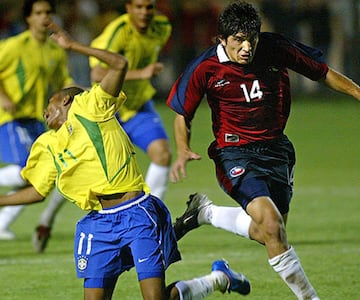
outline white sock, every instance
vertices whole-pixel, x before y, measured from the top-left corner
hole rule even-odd
[[[219,271],[214,271],[209,275],[208,275],[190,280],[177,282],[175,285],[179,292],[180,300],[200,300],[205,298],[211,294],[216,290],[225,291],[228,284],[228,280],[226,276],[223,272]]]
[[[167,189],[170,167],[165,166],[161,166],[151,162],[148,168],[145,180],[148,185],[149,185],[151,193],[156,196],[160,199],[163,200]]]
[[[43,226],[51,227],[53,223],[57,213],[65,201],[64,197],[58,192],[56,188],[55,188],[51,194],[49,195],[48,200],[49,201],[47,206],[43,211],[40,218],[40,225],[45,225]]]
[[[285,282],[297,297],[298,299],[305,300],[319,300],[314,289],[306,276],[299,259],[294,250],[292,246],[290,249],[283,253],[273,258],[269,259],[269,263]]]
[[[23,205],[17,205],[13,206],[7,206],[3,207],[0,211],[0,230],[7,230],[11,223],[13,223],[15,220],[19,215],[25,206]]]
[[[23,179],[20,174],[22,168],[18,165],[8,165],[4,167],[0,168],[0,186],[21,187],[25,185],[25,181]],[[0,211],[0,230],[8,230],[10,224],[14,222],[24,208],[24,205],[18,205],[14,206],[7,206],[3,207]],[[8,192],[11,193],[13,192]]]
[[[25,185],[24,179],[21,177],[20,173],[22,169],[19,165],[7,165],[7,166],[0,168],[0,186],[19,187],[21,187]]]
[[[210,224],[217,228],[220,228],[244,237],[249,239],[249,230],[250,224],[252,220],[250,216],[240,207],[226,207],[211,205],[206,207],[200,211],[198,218],[199,224]]]

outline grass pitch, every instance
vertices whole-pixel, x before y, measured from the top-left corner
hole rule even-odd
[[[309,97],[294,99],[292,111],[286,132],[294,144],[297,151],[297,161],[295,177],[295,193],[292,202],[288,225],[288,239],[295,249],[309,278],[316,289],[321,299],[360,299],[360,282],[358,274],[360,267],[360,170],[360,142],[358,136],[360,125],[360,104],[349,98],[340,98],[332,94],[321,99]],[[47,250],[44,254],[35,254],[31,245],[31,236],[36,226],[42,209],[47,203],[29,205],[11,228],[17,235],[17,241],[0,241],[0,299],[11,300],[25,299],[32,300],[72,300],[83,299],[82,280],[76,279],[72,255],[73,235],[76,221],[85,214],[69,202],[64,205],[57,218]],[[296,299],[268,264],[264,247],[256,243],[209,226],[203,226],[184,237],[178,244],[184,260],[173,265],[167,271],[167,282],[183,279],[188,279],[209,273],[212,261],[221,258],[227,259],[231,267],[246,274],[252,283],[252,292],[246,299],[268,300]],[[207,146],[212,140],[209,110],[206,105],[201,105],[193,126],[192,149],[202,155],[203,159],[188,164],[188,178],[179,184],[170,184],[165,201],[173,215],[173,219],[184,211],[188,195],[196,191],[207,194],[216,204],[234,206],[234,202],[219,189],[215,178],[213,164],[207,157]],[[141,297],[134,269],[120,276],[113,299],[133,300]],[[158,108],[163,118],[171,139],[173,114],[163,104],[157,103]],[[207,299],[240,299],[237,294],[223,295],[217,292]],[[148,162],[147,158],[138,150],[141,167],[145,172]]]

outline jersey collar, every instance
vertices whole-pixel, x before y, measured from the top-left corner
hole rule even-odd
[[[222,44],[218,44],[217,47],[216,52],[220,63],[222,63],[229,62],[230,60],[225,51],[224,46],[223,48]]]

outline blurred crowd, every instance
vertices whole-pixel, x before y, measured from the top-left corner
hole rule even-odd
[[[272,31],[285,34],[298,40],[323,50],[327,62],[336,69],[346,74],[358,82],[360,81],[360,33],[359,22],[360,0],[248,0],[257,6],[262,15],[263,23],[262,31]],[[161,55],[161,60],[166,64],[166,69],[157,80],[158,84],[159,97],[163,97],[180,71],[192,58],[210,45],[214,43],[217,31],[216,22],[219,12],[231,1],[225,0],[157,0],[157,9],[169,17],[173,25],[173,32],[169,43]],[[58,0],[56,17],[58,22],[72,35],[83,42],[89,44],[93,38],[97,36],[108,23],[125,10],[123,0]],[[19,33],[25,29],[21,14],[22,0],[1,0],[0,13],[0,39]],[[88,59],[79,55],[72,54],[69,58],[69,67],[75,80],[85,86],[90,85]],[[296,82],[294,89],[311,92],[316,87],[309,82]]]

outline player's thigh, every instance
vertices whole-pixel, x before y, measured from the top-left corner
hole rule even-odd
[[[111,300],[112,298],[113,290],[98,288],[85,288],[84,291],[84,300]]]
[[[142,295],[144,300],[165,300],[166,298],[166,293],[165,280],[162,278],[146,278],[148,279],[141,280],[140,283],[140,287]]]

